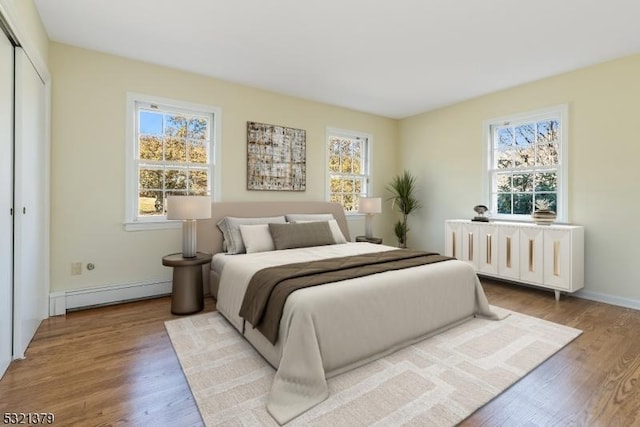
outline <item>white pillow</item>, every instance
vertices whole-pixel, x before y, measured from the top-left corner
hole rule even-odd
[[[334,214],[327,213],[323,214],[286,214],[286,220],[289,222],[307,222],[312,221],[316,222],[321,221],[329,221],[335,219],[333,215]]]
[[[246,249],[246,253],[255,253],[275,250],[274,243],[269,228],[268,224],[258,224],[256,225],[240,225],[239,227],[243,242]]]
[[[245,248],[239,228],[240,225],[250,225],[274,223],[285,223],[286,221],[285,216],[277,216],[275,217],[261,217],[255,218],[233,217],[225,217],[221,220],[217,224],[223,235],[227,250],[226,249],[227,254],[239,254],[245,252]]]
[[[342,233],[342,230],[340,230],[340,227],[335,219],[332,219],[329,223],[329,227],[331,230],[331,234],[333,234],[333,240],[335,240],[337,244],[343,243],[347,243],[347,240]]]
[[[328,221],[334,240],[336,244],[340,244],[347,243],[347,241],[342,232],[337,222],[338,221],[334,219],[329,221]]]
[[[327,221],[325,220],[303,220],[289,221],[295,223],[319,222],[324,222],[324,221],[328,222],[332,235],[336,244],[340,244],[347,243],[347,241],[342,232],[337,222],[338,221],[333,219]]]

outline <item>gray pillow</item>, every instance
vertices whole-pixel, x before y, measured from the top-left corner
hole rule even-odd
[[[328,223],[332,233],[334,239],[334,243],[339,244],[348,243],[342,232],[336,220],[332,219],[328,221],[321,221]],[[305,221],[300,220],[291,222],[298,223],[319,222],[317,221]]]
[[[304,223],[294,223],[282,224],[270,223],[269,228],[276,250],[295,248],[328,245],[334,244],[335,242],[328,222],[308,222]]]
[[[246,249],[242,237],[240,230],[240,225],[250,225],[274,223],[285,223],[286,221],[285,216],[277,216],[273,217],[242,218],[238,217],[225,217],[216,224],[223,234],[227,254],[236,254],[245,253]]]
[[[334,243],[339,244],[347,242],[333,214],[329,213],[325,213],[323,214],[287,214],[285,215],[288,222],[296,223],[299,222],[309,222],[328,221],[333,234],[334,239]]]

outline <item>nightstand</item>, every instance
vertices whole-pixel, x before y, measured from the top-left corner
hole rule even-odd
[[[356,236],[355,242],[366,242],[376,244],[382,244],[383,241],[382,238],[374,237],[369,237],[371,238],[364,236]]]
[[[191,314],[201,311],[204,307],[202,265],[209,263],[212,259],[212,255],[207,253],[197,252],[195,257],[191,258],[184,258],[181,253],[167,255],[162,258],[162,265],[173,267],[173,277],[171,303],[171,312],[174,314]]]

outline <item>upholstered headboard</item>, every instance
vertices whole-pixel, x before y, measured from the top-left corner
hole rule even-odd
[[[343,208],[340,204],[321,201],[310,201],[306,202],[213,202],[212,207],[212,219],[197,220],[197,251],[215,254],[223,251],[222,247],[223,236],[216,224],[225,216],[242,217],[266,217],[298,213],[302,214],[317,213],[331,213],[336,219],[346,239],[351,241]]]

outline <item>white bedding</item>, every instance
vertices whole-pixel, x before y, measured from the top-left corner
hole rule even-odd
[[[340,373],[421,339],[430,334],[476,315],[497,318],[490,310],[477,276],[468,264],[453,260],[301,289],[290,295],[285,305],[278,340],[275,346],[247,323],[244,336],[277,370],[266,407],[279,423],[285,423],[328,397],[326,378]],[[244,294],[252,275],[259,270],[270,266],[371,252],[391,250],[397,248],[366,243],[349,243],[334,245],[237,255],[216,254],[211,265],[221,274],[216,308],[242,333],[243,321],[238,315]]]

